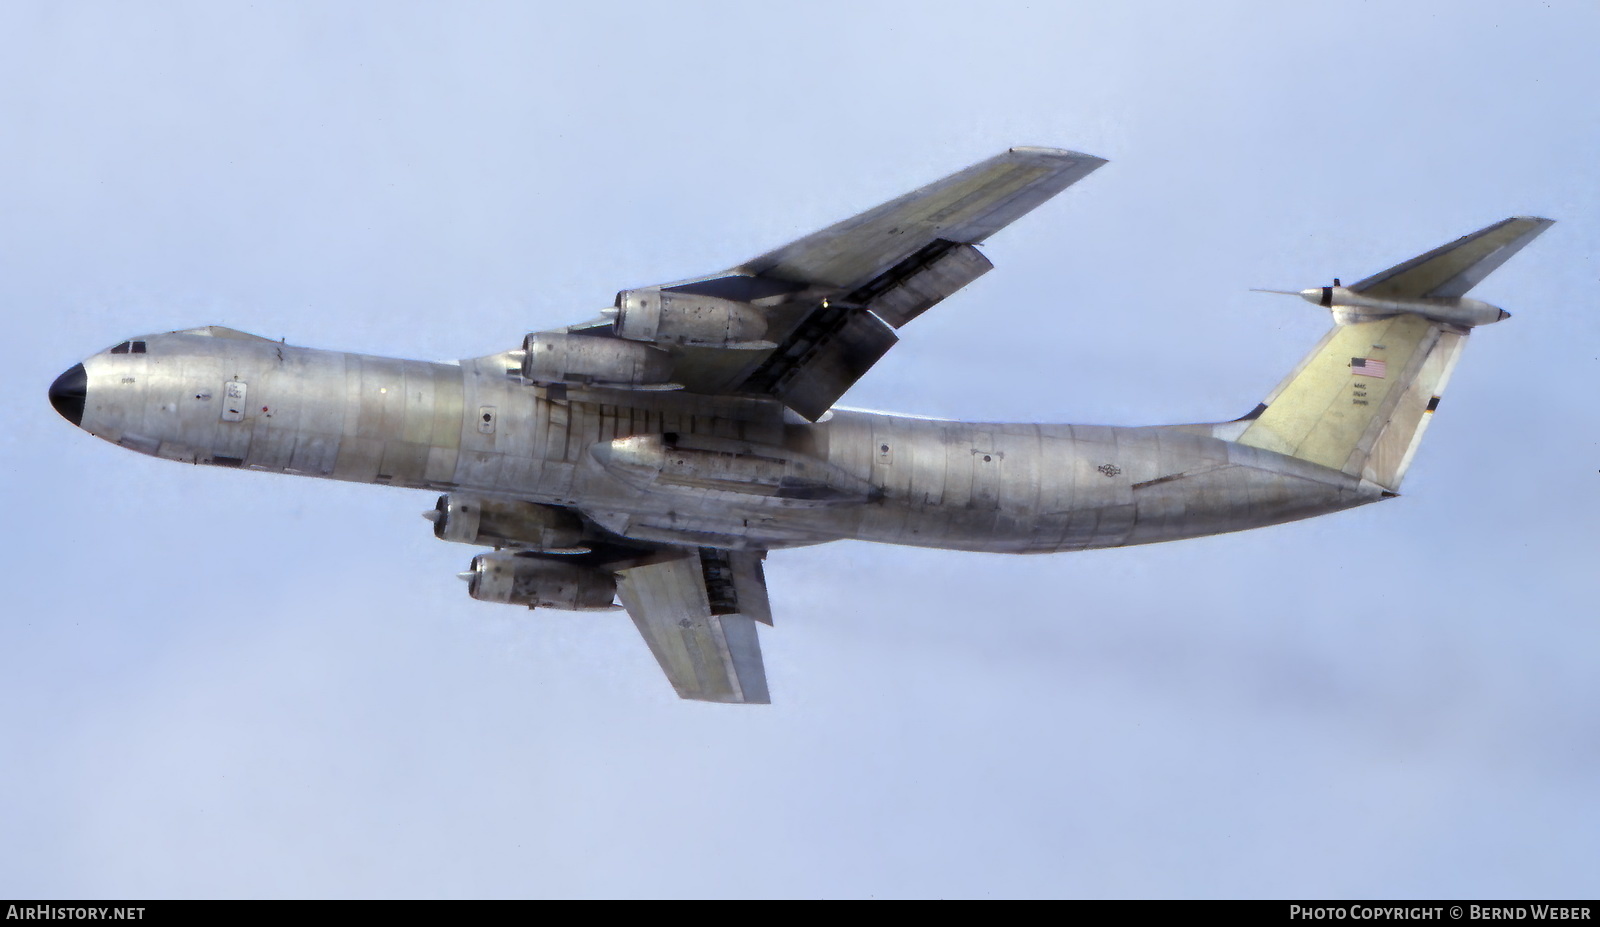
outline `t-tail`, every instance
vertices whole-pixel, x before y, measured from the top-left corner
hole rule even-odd
[[[1314,288],[1295,294],[1330,309],[1337,324],[1252,414],[1236,424],[1235,442],[1307,460],[1368,481],[1396,493],[1473,327],[1506,319],[1509,313],[1464,294],[1554,222],[1545,218],[1511,217],[1351,285]]]

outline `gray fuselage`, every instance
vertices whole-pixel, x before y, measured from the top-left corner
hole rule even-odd
[[[1332,469],[1223,439],[1227,425],[1135,427],[953,422],[840,410],[815,425],[797,419],[774,400],[615,389],[551,390],[522,381],[514,352],[447,364],[302,348],[216,328],[141,337],[143,353],[100,353],[84,361],[83,429],[132,450],[178,461],[521,500],[576,509],[607,532],[643,541],[741,549],[771,549],[846,538],[929,547],[994,552],[1050,552],[1157,542],[1259,527],[1350,508],[1382,497],[1378,487]]]

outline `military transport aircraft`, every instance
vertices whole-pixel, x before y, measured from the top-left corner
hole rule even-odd
[[[755,625],[772,622],[762,564],[768,550],[848,538],[949,549],[1025,553],[1122,546],[1217,534],[1331,513],[1395,495],[1470,331],[1507,314],[1464,294],[1552,223],[1547,218],[1509,218],[1356,283],[1308,289],[1299,295],[1332,311],[1334,328],[1254,411],[1231,422],[1145,427],[954,422],[833,409],[834,403],[898,341],[897,330],[992,268],[976,245],[1104,164],[1100,157],[1021,146],[724,272],[621,292],[593,321],[525,336],[520,348],[449,364],[301,348],[217,326],[130,338],[70,368],[48,391],[55,409],[91,434],[144,454],[184,462],[443,491],[429,517],[438,538],[486,547],[464,574],[470,596],[483,601],[560,609],[626,609],[681,698],[726,702],[770,701]]]

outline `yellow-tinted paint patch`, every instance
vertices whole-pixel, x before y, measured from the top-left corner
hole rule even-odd
[[[1339,327],[1238,440],[1239,443],[1285,454],[1342,470],[1383,407],[1391,391],[1405,387],[1408,366],[1431,328],[1431,322],[1417,316],[1398,316],[1388,319]],[[1386,372],[1381,379],[1352,372],[1352,358],[1371,358],[1385,362]]]

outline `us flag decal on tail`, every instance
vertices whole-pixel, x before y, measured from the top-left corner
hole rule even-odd
[[[1352,375],[1376,378],[1386,378],[1386,361],[1373,358],[1352,357],[1350,365]]]

